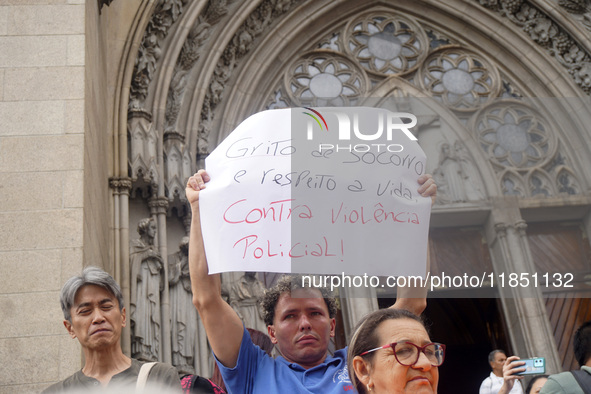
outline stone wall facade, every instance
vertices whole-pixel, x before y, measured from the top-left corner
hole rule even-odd
[[[1,0],[0,5],[0,220],[0,364],[0,393],[38,392],[50,383],[64,378],[80,368],[81,355],[78,343],[69,337],[62,323],[63,318],[59,305],[59,291],[64,281],[82,267],[83,245],[83,195],[85,126],[84,121],[85,93],[85,0]]]

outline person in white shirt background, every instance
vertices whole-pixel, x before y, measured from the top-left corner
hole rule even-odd
[[[497,394],[503,385],[504,381],[503,374],[503,366],[507,358],[506,354],[503,350],[497,349],[490,353],[488,358],[492,371],[489,376],[482,383],[480,387],[479,394]],[[520,382],[516,380],[509,394],[523,394],[523,389]]]

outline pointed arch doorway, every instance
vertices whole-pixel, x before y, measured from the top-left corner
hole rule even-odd
[[[175,250],[187,230],[188,214],[182,192],[183,181],[233,128],[251,114],[269,108],[303,105],[355,105],[388,97],[428,97],[439,110],[437,118],[423,119],[425,126],[418,131],[420,144],[431,159],[428,171],[436,174],[440,185],[440,203],[433,209],[432,228],[441,229],[443,235],[464,230],[455,241],[443,238],[437,253],[448,251],[457,259],[445,264],[463,274],[473,269],[472,260],[457,257],[467,236],[472,249],[486,243],[489,262],[494,271],[532,272],[536,270],[527,239],[527,218],[543,205],[545,210],[564,209],[588,231],[590,223],[584,192],[590,183],[583,173],[591,155],[572,152],[588,149],[580,126],[585,124],[585,114],[577,111],[577,103],[560,103],[564,113],[553,112],[551,102],[537,106],[522,98],[529,96],[585,96],[584,86],[511,19],[525,7],[535,7],[542,19],[554,23],[545,13],[546,1],[521,2],[509,10],[465,1],[400,1],[392,4],[379,1],[327,1],[193,2],[165,0],[152,10],[157,18],[144,22],[147,31],[136,62],[129,104],[120,110],[127,115],[127,129],[120,132],[121,145],[119,171],[130,176],[132,214],[116,207],[114,223],[123,222],[120,239],[121,250],[116,250],[124,281],[129,256],[123,251],[130,242],[126,229],[134,228],[140,216],[155,216],[159,226],[159,247],[163,256]],[[553,335],[541,294],[533,291],[531,301],[525,301],[517,294],[501,294],[494,310],[488,301],[460,306],[434,299],[434,318],[449,309],[458,309],[461,317],[478,308],[500,312],[506,324],[499,326],[499,334],[516,353],[545,355],[555,370],[559,365]],[[529,129],[518,132],[514,139],[503,139],[504,132],[518,121],[522,113],[536,120]],[[371,301],[353,314],[347,312],[343,327],[347,333],[362,313],[378,305]],[[490,120],[499,112],[498,101],[509,102],[519,109],[505,113],[500,124]],[[113,192],[124,207],[127,202],[118,189]],[[576,28],[564,33],[576,41]],[[473,228],[479,236],[472,239],[465,234]],[[129,149],[124,143],[129,135]]]

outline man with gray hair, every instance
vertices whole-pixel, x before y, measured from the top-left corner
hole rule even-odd
[[[177,393],[181,391],[180,381],[176,369],[170,365],[159,363],[142,363],[125,355],[121,348],[121,333],[126,324],[126,312],[120,287],[108,273],[96,267],[86,267],[80,275],[71,277],[63,286],[60,296],[61,307],[64,315],[63,323],[70,336],[78,340],[85,356],[85,363],[82,369],[66,379],[47,388],[43,393],[64,392],[101,387],[105,388],[138,387],[145,383],[147,388],[155,385],[166,388],[175,388]],[[147,375],[147,379],[137,377]]]
[[[503,372],[503,366],[508,357],[503,350],[497,349],[489,352],[488,360],[492,370],[489,377],[486,378],[481,384],[479,394],[497,394],[500,390],[504,383]],[[517,380],[513,385],[512,389],[509,392],[509,394],[523,394],[523,389],[521,383]]]

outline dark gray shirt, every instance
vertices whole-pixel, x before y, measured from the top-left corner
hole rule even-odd
[[[180,393],[181,389],[180,380],[176,369],[171,365],[160,363],[156,363],[150,371],[147,381],[147,387],[153,384],[157,384],[161,387],[171,388]],[[91,389],[95,389],[101,387],[101,383],[97,380],[91,377],[84,375],[81,370],[66,379],[47,388],[41,393],[59,393],[68,392],[72,390]],[[113,376],[111,380],[106,387],[135,387],[140,370],[144,362],[132,359],[131,367]]]
[[[553,394],[557,393],[564,394],[584,394],[584,392],[571,372],[562,372],[562,373],[551,375],[548,380],[541,389],[540,394]],[[591,367],[586,366],[582,366],[580,369],[590,374],[591,374]]]

